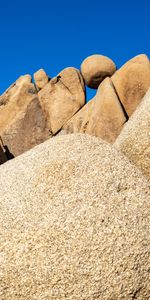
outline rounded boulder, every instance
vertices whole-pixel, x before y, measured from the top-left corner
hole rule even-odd
[[[0,299],[15,300],[38,299],[65,300],[128,299],[148,300],[150,290],[149,283],[150,277],[149,250],[149,240],[150,236],[149,227],[150,198],[149,183],[135,167],[121,154],[108,144],[96,138],[83,134],[76,135],[72,134],[53,138],[5,164],[0,167],[0,278],[1,282]]]
[[[104,78],[112,76],[113,74],[116,70],[116,66],[114,62],[109,58],[105,56],[101,55],[91,55],[84,60],[81,65],[81,72],[87,86],[94,89],[97,89],[99,85],[103,80]]]

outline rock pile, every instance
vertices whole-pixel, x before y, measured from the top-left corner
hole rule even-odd
[[[129,61],[117,71],[115,65],[109,58],[97,55],[88,58],[81,64],[81,72],[73,67],[65,69],[52,79],[41,69],[34,74],[34,84],[30,75],[21,76],[0,98],[0,244],[0,299],[15,300],[37,299],[50,300],[72,300],[125,299],[150,300],[150,231],[149,227],[150,217],[150,191],[149,187],[150,171],[150,65],[147,55],[140,55]],[[92,100],[86,103],[85,84],[98,88],[96,95]],[[7,162],[15,156],[19,157]]]
[[[93,55],[88,57],[82,62],[80,71],[72,67],[67,68],[62,71],[54,78],[50,78],[43,69],[38,70],[34,75],[34,84],[30,75],[21,76],[17,81],[0,96],[0,135],[4,144],[14,156],[17,156],[50,138],[58,134],[75,133],[85,133],[99,137],[110,143],[114,143],[126,123],[141,101],[150,86],[150,63],[148,58],[144,53],[135,57],[129,61],[117,71],[115,64],[110,58],[102,55]],[[85,85],[97,89],[96,96],[90,102],[86,103]],[[4,162],[1,159],[0,163]]]
[[[10,300],[42,299],[77,300],[85,299],[89,300],[102,299],[129,299],[148,300],[150,293],[150,266],[149,262],[150,246],[149,218],[150,214],[150,196],[149,183],[135,167],[121,154],[112,146],[97,138],[84,134],[73,134],[64,136],[55,137],[16,158],[0,167],[0,280],[1,284],[0,293],[0,298]]]

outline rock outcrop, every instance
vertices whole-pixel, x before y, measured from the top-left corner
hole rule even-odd
[[[125,122],[127,121],[127,119],[119,100],[116,94],[110,78],[106,78],[100,85],[97,92],[95,99],[95,101],[92,112],[90,116],[89,123],[86,132],[92,135],[99,137],[108,142],[113,143],[121,131]]]
[[[131,116],[131,115],[135,110],[147,91],[150,86],[150,63],[148,58],[146,55],[142,54],[137,56],[130,60],[124,65],[112,76],[112,80],[119,98],[124,107],[125,110],[129,117]]]
[[[150,178],[150,88],[149,90],[140,104],[125,126],[121,133],[117,139],[114,145],[120,150],[140,169],[141,169],[144,174]]]
[[[10,152],[15,156],[16,156],[30,149],[40,143],[46,140],[49,136],[49,130],[47,127],[46,119],[41,107],[39,100],[37,97],[36,90],[33,83],[31,83],[31,78],[28,74],[20,77],[15,84],[10,87],[0,98],[0,134],[4,143],[8,147]]]
[[[109,145],[96,138],[85,135],[66,135],[58,138],[56,137],[40,145],[0,167],[0,249],[1,253],[0,260],[0,276],[1,284],[0,295],[1,299],[13,300],[40,299],[74,299],[78,300],[85,299],[89,300],[102,299],[129,299],[148,300],[150,292],[149,281],[150,277],[149,252],[149,239],[150,235],[149,228],[150,196],[149,183],[142,175],[128,160]]]
[[[93,55],[86,58],[81,65],[81,72],[73,67],[66,68],[55,77],[50,79],[42,68],[34,74],[34,80],[35,84],[32,83],[32,77],[28,74],[20,77],[17,81],[8,88],[4,94],[0,96],[0,134],[7,148],[11,151],[12,155],[16,156],[26,151],[49,138],[58,135],[70,133],[85,133],[99,137],[110,143],[114,143],[116,139],[134,111],[135,111],[150,86],[150,63],[148,57],[143,54],[135,57],[129,61],[117,71],[114,62],[106,56],[100,55]],[[86,103],[85,83],[89,87],[98,88],[96,95],[90,102]]]
[[[109,58],[105,56],[101,55],[91,55],[84,60],[81,65],[81,72],[87,86],[91,88],[97,89],[99,85],[106,77],[110,76],[116,71],[116,67],[113,61]]]
[[[53,135],[56,134],[69,119],[85,104],[85,96],[84,85],[82,77],[80,73],[77,69],[71,67],[65,69],[59,73],[57,77],[53,78],[39,93],[39,97],[42,108],[46,115],[47,121],[48,126]]]
[[[87,133],[99,137],[108,142],[113,143],[121,131],[124,125],[127,120],[126,114],[123,109],[115,91],[112,83],[110,78],[106,78],[99,86],[96,96],[90,101],[76,114],[63,126],[63,133]]]
[[[91,114],[94,106],[95,101],[95,97],[92,99],[77,112],[62,128],[63,133],[86,133],[86,130],[89,123],[90,117]]]
[[[9,150],[15,157],[21,154],[46,140],[50,137],[50,133],[47,124],[45,116],[43,113],[38,97],[35,97],[29,102],[20,109],[16,116],[8,126],[3,131],[1,135],[4,143],[8,146]]]
[[[42,69],[38,70],[38,71],[34,73],[34,79],[37,90],[40,90],[41,89],[48,83],[49,79],[48,75],[46,73],[43,69]]]

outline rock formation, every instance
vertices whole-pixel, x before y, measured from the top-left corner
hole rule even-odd
[[[144,96],[146,92],[150,86],[150,64],[149,59],[146,55],[142,54],[144,55],[139,55],[130,60],[123,66],[112,76],[112,80],[119,98],[125,109],[129,117],[130,117]]]
[[[38,70],[38,71],[34,73],[34,79],[37,90],[40,90],[41,89],[48,83],[49,79],[48,75],[46,73],[43,69],[42,69]]]
[[[78,111],[62,128],[63,133],[86,133],[86,130],[89,123],[90,116],[92,112],[94,105],[95,101],[95,97],[91,100]]]
[[[69,119],[85,104],[85,99],[84,84],[80,72],[74,68],[69,67],[65,69],[59,73],[57,77],[52,79],[39,93],[39,99],[42,107],[46,115],[48,125],[49,129],[52,133],[52,134],[56,134]]]
[[[31,83],[31,78],[28,74],[20,77],[13,86],[10,87],[0,98],[0,134],[5,145],[6,144],[12,154],[16,156],[28,150],[38,144],[46,140],[49,136],[49,131],[46,124],[46,119],[43,112],[38,98],[37,97],[36,90],[33,83]]]
[[[0,179],[0,249],[1,255],[0,272],[1,288],[0,293],[1,299],[13,300],[38,299],[87,299],[91,300],[100,299],[133,299],[148,300],[150,291],[149,282],[150,277],[149,270],[149,227],[150,197],[149,183],[142,175],[127,159],[108,144],[97,138],[78,134],[56,137],[38,146],[17,158],[1,166]]]
[[[115,65],[111,59],[102,55],[93,55],[86,58],[81,65],[81,72],[73,67],[70,67],[63,70],[55,77],[51,79],[42,68],[34,74],[34,84],[32,78],[29,74],[22,76],[13,84],[8,88],[4,94],[0,96],[0,135],[4,143],[11,153],[15,156],[19,155],[40,143],[56,135],[75,133],[85,133],[99,137],[110,143],[114,143],[116,139],[132,114],[136,109],[150,86],[150,62],[146,55],[142,54],[135,57],[129,61],[117,71]],[[85,82],[89,87],[98,88],[96,95],[90,102],[86,103]]]
[[[34,74],[34,84],[30,75],[21,76],[17,81],[0,96],[0,231],[0,299],[4,300],[49,299],[69,300],[126,299],[149,300],[150,290],[149,284],[150,280],[150,231],[149,227],[150,205],[150,191],[149,187],[150,171],[150,89],[146,92],[150,86],[150,64],[148,58],[144,55],[140,55],[128,62],[112,75],[115,70],[108,72],[106,60],[110,62],[108,58],[104,58],[105,72],[96,74],[96,70],[100,70],[99,64],[95,65],[95,56],[87,60],[87,70],[93,58],[93,69],[89,68],[91,79],[91,86],[98,86],[97,93],[91,101],[85,104],[85,82],[89,85],[84,75],[78,70],[72,67],[65,69],[51,80],[42,69]]]
[[[97,89],[99,85],[106,77],[110,76],[115,72],[116,68],[116,67],[113,61],[109,58],[105,56],[101,55],[93,55],[88,57],[82,62],[81,67],[81,72],[87,86],[91,88]]]
[[[93,108],[89,121],[86,132],[92,135],[99,137],[108,142],[113,143],[120,132],[121,131],[124,124],[127,120],[126,116],[121,105],[119,100],[115,92],[114,88],[112,84],[111,79],[107,78],[101,83],[101,84],[98,89],[95,99],[94,107]]]
[[[144,174],[150,178],[150,88],[143,100],[130,119],[127,123],[119,136],[116,141],[114,145],[120,150],[140,169],[141,169]]]

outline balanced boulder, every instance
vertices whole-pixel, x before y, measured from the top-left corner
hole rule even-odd
[[[129,299],[148,300],[150,293],[149,279],[150,281],[149,247],[150,233],[149,229],[150,199],[149,183],[135,167],[122,155],[114,148],[99,139],[85,135],[77,135],[73,134],[54,138],[40,145],[9,162],[0,166],[0,280],[1,284],[0,293],[1,299],[14,300],[39,299],[79,300],[83,299],[90,300],[101,299],[105,300],[112,299]]]
[[[38,93],[39,97],[42,108],[45,113],[47,119],[47,123],[50,131],[52,134],[56,134],[69,119],[85,104],[85,96],[84,85],[82,77],[80,73],[77,69],[71,67],[65,69],[57,75],[58,76],[50,80],[50,82]]]
[[[116,67],[113,61],[109,58],[105,56],[101,55],[91,55],[84,60],[81,65],[81,72],[87,86],[91,88],[97,89],[102,80],[108,76],[112,76],[116,69]]]
[[[46,73],[43,69],[42,69],[38,70],[38,71],[34,73],[34,79],[36,87],[38,90],[41,89],[48,83],[49,79],[48,75]]]
[[[114,85],[119,98],[127,113],[130,118],[131,115],[135,110],[147,91],[150,86],[150,64],[149,59],[146,55],[142,54],[137,56],[130,60],[117,71],[111,78]]]
[[[120,150],[140,169],[141,169],[144,174],[150,178],[150,88],[142,101],[136,110],[127,123],[124,127],[124,128],[114,144],[116,148]]]

